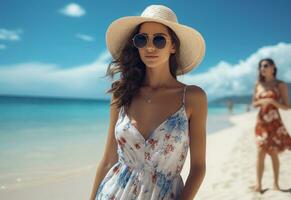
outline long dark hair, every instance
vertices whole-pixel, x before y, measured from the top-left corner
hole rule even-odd
[[[146,67],[140,58],[138,50],[134,47],[132,42],[132,38],[135,34],[139,32],[142,23],[135,27],[135,28],[129,36],[117,59],[113,59],[109,64],[107,70],[106,75],[113,79],[114,75],[120,72],[121,73],[120,78],[112,83],[110,89],[106,93],[112,92],[115,100],[112,104],[117,104],[118,109],[119,108],[124,105],[129,106],[134,96],[138,91],[142,84],[144,80],[146,72]],[[169,66],[171,75],[177,80],[176,74],[179,64],[177,58],[179,54],[180,41],[179,39],[173,30],[166,26],[167,28],[173,44],[174,44],[176,50],[175,53],[170,55],[169,60]]]
[[[261,60],[260,60],[258,64],[258,72],[259,70],[258,80],[259,82],[263,82],[265,81],[265,77],[261,74],[261,70],[259,69],[261,69],[261,65],[263,61],[267,61],[269,64],[274,66],[274,71],[273,75],[276,80],[277,70],[277,68],[274,61],[272,61],[274,60],[270,58],[266,58]]]

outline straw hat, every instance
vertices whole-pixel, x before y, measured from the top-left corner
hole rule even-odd
[[[180,41],[180,54],[178,60],[179,65],[177,71],[177,75],[185,74],[190,71],[201,63],[205,54],[205,42],[201,34],[196,30],[188,26],[183,25],[178,23],[177,15],[169,8],[165,6],[161,5],[150,5],[142,12],[141,16],[129,16],[120,18],[112,22],[109,26],[106,33],[106,44],[109,51],[114,59],[118,57],[126,41],[128,41],[130,35],[136,26],[144,22],[157,22],[165,25],[172,29],[176,34]]]

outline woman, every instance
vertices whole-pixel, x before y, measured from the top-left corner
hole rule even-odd
[[[287,149],[291,150],[291,139],[286,130],[281,119],[278,108],[286,110],[289,108],[288,103],[288,89],[286,83],[276,79],[277,68],[273,60],[268,58],[260,61],[258,66],[259,74],[258,80],[255,86],[253,101],[253,105],[260,108],[257,118],[255,129],[256,143],[258,148],[257,161],[257,181],[253,191],[261,192],[262,188],[262,184],[261,184],[264,168],[265,155],[269,154],[271,158],[273,167],[274,177],[273,188],[276,190],[280,190],[279,183],[279,161],[278,154]]]
[[[207,113],[207,97],[205,93],[200,87],[193,85],[185,85],[178,81],[176,76],[187,73],[202,61],[205,51],[205,43],[199,32],[192,28],[179,24],[175,13],[167,7],[160,5],[151,5],[144,10],[141,16],[124,17],[113,22],[109,27],[106,34],[107,46],[113,58],[106,74],[112,76],[117,72],[121,72],[120,79],[114,82],[109,92],[113,93],[110,110],[110,124],[108,136],[103,156],[98,166],[95,180],[90,200],[115,199],[121,200],[142,199],[148,200],[171,199],[193,199],[205,175],[205,132]],[[189,175],[184,186],[180,173],[187,155],[188,149],[190,149],[191,165]]]

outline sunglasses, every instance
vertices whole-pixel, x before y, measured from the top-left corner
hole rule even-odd
[[[267,68],[272,66],[269,64],[265,64],[261,66],[264,68]]]
[[[149,41],[149,39],[148,34],[140,33],[137,34],[133,36],[135,37],[132,38],[133,44],[136,48],[144,48],[147,44]],[[171,40],[167,38],[166,37],[160,34],[156,34],[152,39],[152,42],[155,47],[159,49],[161,49],[165,47],[166,45],[166,41],[167,41]]]

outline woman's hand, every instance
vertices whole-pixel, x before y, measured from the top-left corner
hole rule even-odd
[[[256,107],[264,107],[270,104],[273,105],[277,106],[275,105],[276,101],[274,99],[270,98],[262,98],[264,99],[260,99],[253,102],[253,106]]]
[[[274,105],[275,104],[275,100],[272,98],[265,98],[257,100],[257,103],[263,105],[264,106],[270,104]]]

